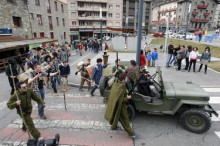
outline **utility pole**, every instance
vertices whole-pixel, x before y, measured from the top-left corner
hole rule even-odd
[[[188,31],[188,27],[189,19],[191,8],[191,2],[188,0],[187,1],[186,7],[187,6],[188,7],[187,14],[186,27],[185,35],[184,39],[186,40],[187,33]]]
[[[170,17],[167,17],[166,30],[166,35],[165,39],[164,52],[168,51],[167,50],[167,43],[168,37],[169,23]]]
[[[136,60],[138,66],[140,66],[140,56],[141,46],[141,42],[142,28],[142,24],[143,10],[143,0],[139,0],[139,7],[138,11],[139,9],[138,14],[138,30],[137,45]]]
[[[100,27],[101,35],[100,46],[102,52],[102,43],[103,39],[102,34],[102,7],[100,7]]]

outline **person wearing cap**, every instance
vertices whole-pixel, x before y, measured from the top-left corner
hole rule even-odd
[[[59,68],[59,72],[61,77],[62,85],[62,90],[63,92],[67,92],[68,90],[67,86],[68,82],[68,77],[70,74],[70,67],[67,62],[66,60],[62,62],[64,63],[60,65]]]

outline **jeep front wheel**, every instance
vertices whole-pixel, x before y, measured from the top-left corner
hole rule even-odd
[[[183,113],[180,118],[180,123],[183,127],[185,129],[191,132],[196,133],[198,134],[203,133],[209,130],[211,126],[211,121],[210,117],[205,111],[198,109],[190,109],[192,110],[188,110],[184,112]]]

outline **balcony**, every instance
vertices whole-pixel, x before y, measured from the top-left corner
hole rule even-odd
[[[211,14],[209,13],[204,13],[204,16],[209,16]]]
[[[93,28],[94,29],[95,28],[100,29],[100,25],[93,25],[95,26],[91,25],[80,25],[79,27],[80,29],[91,28],[89,29]],[[104,26],[103,24],[102,28],[106,28],[105,24]]]
[[[100,11],[100,8],[98,7],[99,8],[89,7],[78,7],[78,11]],[[102,11],[106,12],[107,10],[106,6],[105,8],[102,8]]]
[[[197,8],[200,9],[207,9],[208,7],[208,5],[197,5]]]
[[[78,16],[78,20],[100,20],[100,17],[98,16],[94,16],[86,17],[82,17]],[[107,18],[103,16],[102,19],[102,20],[106,20]]]
[[[198,15],[198,12],[194,11],[193,10],[192,15]]]
[[[78,2],[90,2],[103,3],[107,3],[108,0],[75,0]]]
[[[210,21],[207,19],[192,19],[189,21],[194,22],[201,22],[206,23]]]

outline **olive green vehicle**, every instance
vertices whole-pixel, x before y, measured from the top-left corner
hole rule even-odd
[[[196,133],[203,133],[209,130],[211,126],[211,118],[212,114],[218,117],[218,113],[210,106],[209,101],[209,97],[205,91],[199,86],[191,83],[179,84],[181,83],[164,82],[162,78],[162,73],[159,67],[156,73],[150,77],[154,83],[154,84],[150,86],[151,91],[153,94],[153,96],[145,96],[138,93],[134,89],[131,100],[129,101],[128,108],[129,117],[130,119],[134,118],[136,111],[142,112],[140,111],[146,112],[149,114],[154,114],[161,115],[166,114],[173,115],[177,114],[180,115],[180,123],[183,127],[185,129],[191,132]],[[108,98],[110,92],[111,86],[110,88],[108,84],[108,80],[112,77],[103,76],[100,81],[99,88],[100,88],[100,92],[102,96]],[[155,79],[156,75],[158,75],[158,83]]]

